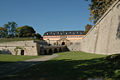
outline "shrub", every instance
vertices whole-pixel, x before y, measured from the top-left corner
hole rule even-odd
[[[114,78],[115,80],[119,80],[120,76],[120,69],[118,69],[114,71]]]
[[[120,62],[120,54],[112,54],[114,55],[107,56],[106,59],[107,61],[116,63]]]

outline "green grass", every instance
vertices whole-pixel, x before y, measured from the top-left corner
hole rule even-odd
[[[0,43],[7,42],[16,41],[20,41],[33,40],[37,40],[39,39],[29,38],[2,38],[1,40],[0,38]]]
[[[82,52],[76,51],[72,51],[74,52],[69,52],[59,53],[60,56],[56,58],[52,59],[55,60],[65,60],[63,59],[70,60],[85,60],[97,58],[105,57],[107,55],[103,55],[93,54]]]
[[[11,62],[21,61],[35,58],[42,57],[40,56],[20,56],[12,55],[4,54],[0,54],[0,65],[3,64]]]
[[[14,75],[10,75],[7,77],[0,79],[3,80],[87,80],[89,78],[105,78],[105,80],[118,80],[116,79],[114,79],[116,74],[119,75],[120,69],[120,64],[115,64],[110,61],[106,60],[106,55],[90,54],[82,52],[66,52],[64,53],[58,53],[59,55],[59,57],[53,59],[48,61],[43,62],[40,64],[34,66],[28,69],[18,73]],[[119,77],[118,79],[119,80]]]

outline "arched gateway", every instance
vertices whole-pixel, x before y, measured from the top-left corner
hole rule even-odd
[[[61,38],[63,39],[59,39],[57,42],[58,45],[64,45],[69,46],[71,42],[65,38]]]
[[[64,43],[63,41],[61,45],[65,45],[65,41]]]

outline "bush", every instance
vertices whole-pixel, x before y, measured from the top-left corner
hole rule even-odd
[[[118,69],[114,71],[114,78],[116,79],[120,78],[120,69]]]
[[[116,63],[120,62],[120,54],[114,54],[109,56],[108,57],[107,55],[106,60],[110,62],[116,62],[114,63],[118,62]]]

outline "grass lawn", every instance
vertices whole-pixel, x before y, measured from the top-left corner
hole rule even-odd
[[[59,57],[53,59],[48,61],[43,62],[40,64],[34,66],[28,69],[18,73],[14,75],[10,75],[7,77],[0,79],[3,80],[87,80],[89,78],[105,78],[105,80],[118,80],[116,79],[112,79],[115,77],[120,75],[120,68],[119,64],[115,64],[110,61],[107,61],[106,59],[106,55],[90,54],[82,52],[66,52],[62,53],[58,53],[59,55]],[[120,78],[117,79],[119,80]]]
[[[59,53],[60,56],[56,58],[52,59],[55,60],[72,60],[70,61],[75,60],[86,60],[90,59],[99,58],[107,56],[108,55],[102,55],[94,54],[84,53],[86,52],[73,51],[74,52],[69,52]]]
[[[12,55],[4,54],[0,54],[0,65],[3,64],[11,62],[21,61],[35,58],[42,57],[40,56],[20,56]]]
[[[2,38],[4,39],[0,39],[0,43],[7,42],[16,41],[20,41],[33,40],[37,40],[39,39],[27,38]]]

